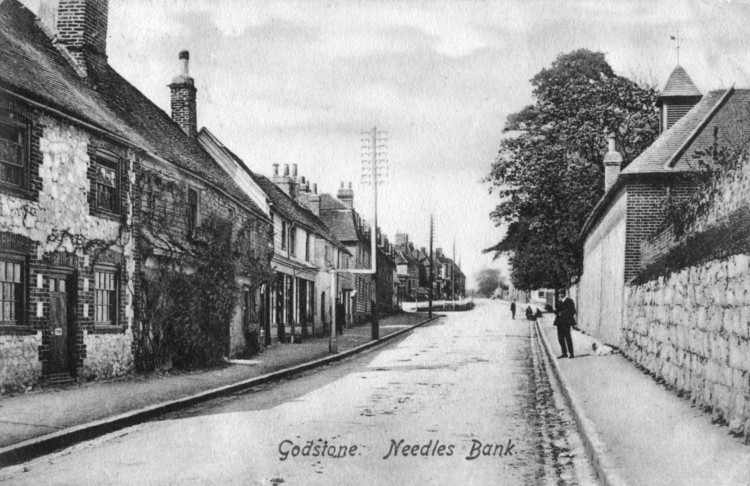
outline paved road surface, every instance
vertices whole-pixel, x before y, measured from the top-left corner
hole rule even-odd
[[[136,426],[0,472],[0,483],[37,485],[56,484],[85,485],[114,484],[162,485],[168,484],[305,485],[520,485],[595,484],[569,413],[563,409],[556,385],[548,380],[546,364],[530,323],[524,320],[511,321],[506,304],[491,302],[465,313],[452,314],[381,350],[245,394],[216,400],[157,421]]]

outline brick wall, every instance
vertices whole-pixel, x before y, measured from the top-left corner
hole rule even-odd
[[[627,189],[627,203],[625,257],[625,265],[624,278],[626,283],[637,276],[642,267],[641,256],[641,243],[654,236],[663,224],[663,209],[668,193],[676,203],[686,199],[695,192],[695,185],[687,182],[656,183],[641,182],[628,184]]]

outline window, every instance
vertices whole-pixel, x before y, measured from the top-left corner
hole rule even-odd
[[[0,183],[18,187],[25,187],[26,183],[27,161],[28,157],[27,148],[27,130],[26,126],[14,120],[7,118],[0,118]]]
[[[187,213],[187,227],[189,235],[194,235],[198,222],[198,191],[192,188],[188,188]]]
[[[286,249],[287,247],[287,224],[284,220],[281,223],[281,249]]]
[[[290,253],[292,256],[296,256],[296,228],[292,226],[289,231],[289,247]]]
[[[96,209],[115,213],[119,212],[120,187],[119,168],[119,162],[114,156],[106,155],[101,153],[96,155],[94,166],[95,173],[94,182],[94,189],[95,195],[94,204]]]
[[[0,260],[0,324],[9,325],[16,325],[21,324],[23,315],[23,285],[22,266],[20,262]]]
[[[96,270],[94,282],[95,300],[94,306],[95,310],[94,320],[96,324],[109,325],[113,326],[118,324],[117,315],[117,286],[117,273],[113,270]]]
[[[305,261],[310,261],[310,249],[311,237],[310,233],[306,232],[305,235]]]

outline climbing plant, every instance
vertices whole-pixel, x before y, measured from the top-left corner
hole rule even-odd
[[[145,202],[141,225],[138,229],[140,241],[149,242],[142,250],[142,260],[152,257],[157,264],[149,266],[143,265],[139,280],[141,287],[137,301],[136,364],[140,370],[152,370],[171,365],[183,370],[218,365],[228,353],[230,323],[236,308],[238,291],[237,275],[250,276],[258,284],[271,278],[269,261],[270,255],[266,247],[253,239],[254,234],[263,234],[258,221],[248,220],[234,229],[232,221],[215,214],[208,214],[191,235],[176,231],[175,216],[185,209],[185,186],[157,172],[144,172],[139,178],[139,188]]]

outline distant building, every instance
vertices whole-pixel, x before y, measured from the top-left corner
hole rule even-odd
[[[352,254],[353,262],[352,268],[362,269],[371,267],[371,246],[370,233],[371,229],[360,216],[354,208],[354,194],[350,183],[348,187],[344,187],[343,181],[336,197],[326,194],[321,194],[320,209],[321,218],[332,233],[348,250]],[[353,322],[361,322],[371,317],[371,303],[376,300],[374,275],[357,273],[352,276],[354,290],[347,294],[348,305],[351,309]]]

